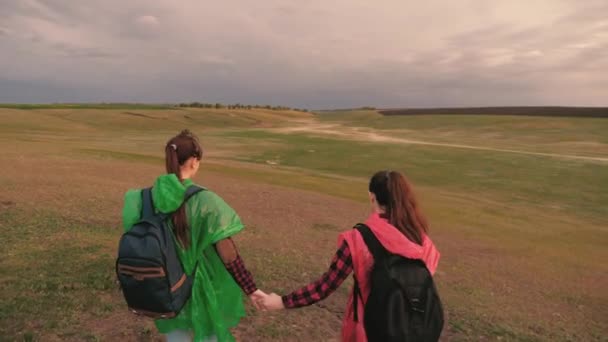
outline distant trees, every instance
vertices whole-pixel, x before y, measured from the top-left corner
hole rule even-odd
[[[230,104],[225,105],[220,103],[211,104],[213,103],[190,102],[192,103],[180,103],[176,105],[177,107],[190,108],[196,108],[221,109],[225,108],[230,109],[242,109],[246,110],[259,109],[263,109],[281,111],[288,111],[288,110],[304,112],[308,112],[308,109],[293,108],[286,106],[257,105],[245,105],[240,103]]]
[[[181,107],[200,108],[216,108],[216,105],[218,104],[204,103],[197,102],[193,102],[191,103],[181,103],[176,106]]]

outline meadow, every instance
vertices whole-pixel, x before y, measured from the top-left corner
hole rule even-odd
[[[284,293],[319,277],[325,270],[336,247],[337,235],[367,217],[367,178],[378,169],[401,170],[412,180],[431,225],[431,235],[442,254],[436,279],[448,317],[443,341],[606,341],[608,327],[608,191],[608,119],[596,118],[460,115],[384,116],[372,110],[313,113],[268,110],[173,108],[161,106],[8,106],[0,107],[0,223],[0,341],[114,341],[147,341],[160,339],[150,321],[132,316],[126,309],[113,274],[116,245],[121,233],[121,199],[126,189],[149,186],[163,170],[163,148],[166,140],[185,127],[200,135],[205,151],[201,172],[195,180],[215,191],[237,210],[248,228],[236,238],[242,254],[262,290]],[[282,313],[258,313],[248,305],[248,315],[234,332],[240,341],[337,341],[351,281],[326,300],[308,308]]]

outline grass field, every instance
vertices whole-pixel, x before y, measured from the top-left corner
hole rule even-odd
[[[159,338],[151,322],[129,315],[114,281],[113,260],[121,228],[120,216],[123,192],[130,188],[148,186],[163,169],[163,145],[169,137],[186,127],[200,135],[205,149],[204,165],[196,180],[220,193],[239,213],[248,227],[237,239],[245,259],[263,290],[285,292],[314,279],[324,271],[334,250],[337,234],[366,217],[366,178],[377,169],[391,168],[403,171],[412,179],[432,226],[431,234],[442,254],[437,279],[449,319],[443,339],[453,341],[505,340],[524,341],[605,341],[608,334],[608,249],[608,119],[491,116],[421,116],[385,117],[371,111],[325,113],[318,115],[289,111],[192,109],[51,107],[32,108],[15,106],[0,109],[0,236],[3,242],[0,252],[0,340],[35,341],[72,340],[76,341],[155,340]],[[347,283],[327,300],[310,308],[275,314],[251,313],[234,332],[241,341],[324,341],[337,339],[348,290]]]

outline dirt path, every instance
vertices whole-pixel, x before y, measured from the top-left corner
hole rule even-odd
[[[338,136],[359,141],[364,141],[396,143],[454,148],[498,152],[512,153],[525,155],[540,156],[573,160],[578,160],[592,162],[608,162],[608,157],[595,157],[563,154],[538,152],[519,150],[478,146],[459,144],[433,142],[420,140],[406,139],[383,135],[370,129],[363,129],[359,127],[349,127],[337,124],[324,124],[312,123],[308,122],[302,122],[297,126],[285,127],[272,130],[281,133],[291,133],[304,132]]]

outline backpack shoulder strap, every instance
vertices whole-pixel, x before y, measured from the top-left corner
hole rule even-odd
[[[206,188],[196,185],[190,185],[186,190],[184,197],[184,202],[188,201],[192,196],[201,191],[206,190]]]
[[[375,261],[380,260],[384,258],[388,255],[388,251],[384,248],[368,226],[361,223],[357,223],[354,228],[361,234],[364,241],[373,256]],[[363,299],[357,279],[355,275],[354,280],[354,297],[353,301],[354,321],[359,323],[358,306],[358,296],[363,303]]]
[[[353,301],[353,317],[355,322],[359,322],[358,305],[359,299],[363,300],[358,281],[356,277],[357,276],[353,276],[354,280],[353,292],[354,296]]]
[[[382,259],[388,255],[388,251],[385,249],[371,230],[367,225],[360,223],[355,226],[355,228],[362,236],[368,248],[376,261]]]
[[[154,209],[151,191],[151,187],[147,187],[149,188],[142,189],[142,208],[141,217],[144,218],[149,218],[153,216],[154,214]]]

